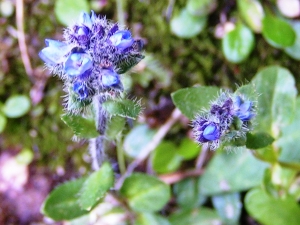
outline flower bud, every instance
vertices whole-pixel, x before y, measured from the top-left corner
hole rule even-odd
[[[255,115],[253,111],[254,111],[253,106],[253,102],[249,100],[243,100],[240,96],[236,96],[234,100],[234,108],[235,114],[240,120],[244,121],[248,121],[252,119]]]
[[[111,87],[118,86],[120,82],[119,75],[117,73],[110,69],[103,69],[101,72],[101,82],[104,87]]]
[[[72,77],[83,75],[86,75],[86,73],[90,73],[91,69],[92,69],[93,65],[92,59],[90,57],[87,53],[81,52],[80,51],[78,52],[71,53],[67,59],[64,64],[64,69],[65,73]]]
[[[116,47],[121,50],[123,50],[127,48],[131,47],[134,41],[131,36],[131,33],[129,31],[125,30],[121,31],[118,31],[109,38],[110,41],[112,45]]]
[[[79,100],[85,100],[89,95],[88,89],[84,83],[78,81],[74,83],[73,86],[73,90],[77,95]]]

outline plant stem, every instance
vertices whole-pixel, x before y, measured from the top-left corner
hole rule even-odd
[[[92,158],[93,162],[92,163],[94,169],[97,170],[100,168],[103,163],[107,158],[107,156],[105,152],[105,134],[107,122],[107,116],[108,116],[106,112],[103,108],[102,105],[105,101],[105,97],[100,95],[94,97],[93,102],[94,109],[95,111],[95,115],[96,127],[100,135],[96,138],[90,140],[90,145],[89,145]]]
[[[122,138],[120,133],[117,137],[117,141],[116,139],[117,145],[117,158],[120,172],[122,173],[120,174],[124,174],[126,171],[125,161],[123,148],[122,143]]]
[[[124,5],[125,0],[116,0],[117,15],[118,19],[118,23],[122,26],[126,25],[125,24],[125,16],[124,10],[125,6],[124,8],[125,3]]]

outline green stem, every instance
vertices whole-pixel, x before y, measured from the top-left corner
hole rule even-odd
[[[121,174],[124,174],[126,171],[125,159],[124,154],[122,142],[122,138],[120,133],[117,137],[116,141],[117,143],[117,158],[119,166],[119,167]]]
[[[117,12],[118,21],[121,26],[124,26],[125,24],[125,15],[124,11],[125,5],[125,0],[116,0]]]

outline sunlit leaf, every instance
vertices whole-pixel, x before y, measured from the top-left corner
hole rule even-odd
[[[263,177],[264,170],[268,165],[268,164],[258,160],[252,156],[249,150],[244,147],[239,147],[236,152],[230,152],[229,149],[225,149],[229,152],[223,152],[214,156],[208,164],[204,173],[199,179],[199,186],[200,190],[203,195],[212,195],[221,194],[225,192],[237,192],[249,189],[250,188],[259,185]]]
[[[136,220],[134,225],[171,225],[169,221],[165,218],[159,215],[154,213],[144,212],[143,213],[139,213]]]
[[[120,190],[120,194],[127,199],[130,207],[136,211],[143,212],[152,212],[156,211],[161,210],[164,206],[170,199],[170,187],[166,184],[155,177],[144,174],[139,173],[135,173],[130,176],[126,178]]]
[[[255,32],[261,32],[262,28],[262,20],[264,17],[264,11],[260,1],[256,0],[239,0],[237,1],[238,5],[238,11],[240,15],[247,25]]]
[[[103,198],[106,192],[113,186],[114,182],[114,173],[110,164],[106,162],[102,165],[100,169],[92,173],[85,181],[80,191],[79,198],[78,200],[82,209],[89,210],[102,198]]]
[[[257,111],[255,119],[255,129],[258,131],[262,131],[270,133],[273,137],[277,137],[282,127],[289,124],[294,117],[295,107],[295,99],[297,92],[295,85],[295,81],[293,76],[287,69],[277,66],[271,66],[265,68],[257,73],[252,82],[256,88],[256,90],[260,95],[258,99],[257,106]]]
[[[165,141],[160,143],[160,144],[154,151],[151,158],[153,169],[158,173],[165,173],[172,172],[178,169],[181,163],[182,157],[178,154],[176,145],[171,142],[169,142]]]
[[[205,16],[212,12],[217,6],[217,1],[215,0],[188,0],[186,4],[186,8],[189,13],[195,16]]]
[[[207,108],[209,105],[211,100],[215,99],[218,95],[219,89],[216,87],[194,87],[192,88],[187,88],[181,89],[171,94],[172,98],[173,101],[176,107],[179,108],[182,113],[190,119],[194,119],[195,116],[200,113],[203,108]]]
[[[258,189],[254,189],[247,193],[245,200],[245,205],[248,212],[255,219],[262,224],[267,225],[287,225],[285,224],[294,225],[298,225],[300,220],[300,208],[297,202],[292,197],[288,196],[281,198],[275,198],[271,196],[266,193],[261,189],[257,188]]]
[[[222,50],[227,60],[234,63],[239,63],[247,59],[253,49],[255,41],[254,35],[250,29],[245,26],[241,23],[239,23],[235,28],[235,29],[227,33],[222,40]]]
[[[180,11],[180,13],[172,18],[170,24],[172,33],[181,38],[191,38],[199,34],[204,28],[208,19],[204,16],[205,17],[199,17],[191,15],[185,8]]]
[[[195,142],[188,138],[184,138],[180,143],[178,150],[178,154],[181,156],[186,160],[192,159],[196,157],[198,155],[201,148]]]
[[[288,55],[297,60],[300,60],[300,21],[292,21],[291,24],[296,34],[296,39],[293,45],[289,47],[286,47],[284,50]]]
[[[138,157],[143,148],[144,148],[151,142],[153,137],[155,134],[155,130],[149,128],[148,125],[144,124],[143,125],[139,125],[133,128],[130,132],[125,138],[124,143],[124,149],[127,155],[128,155],[135,158]]]
[[[240,218],[242,207],[242,203],[240,199],[241,198],[239,193],[227,193],[220,195],[212,196],[212,202],[214,207],[218,213],[225,225],[226,224],[238,224],[238,222]]]
[[[296,34],[294,30],[291,25],[287,22],[283,20],[278,17],[267,15],[263,20],[263,26],[262,33],[267,42],[271,45],[279,48],[292,46],[295,42],[296,38]]]
[[[78,21],[80,13],[83,12],[89,13],[90,7],[87,0],[77,0],[75,5],[73,0],[56,0],[55,3],[54,12],[58,20],[63,24],[68,26],[77,21]]]
[[[78,202],[78,195],[83,184],[86,179],[83,178],[70,181],[58,186],[55,190],[50,193],[44,202],[41,210],[43,214],[50,218],[54,220],[70,220],[81,216],[88,213],[88,211],[82,209]]]
[[[182,224],[191,225],[200,225],[198,224],[205,225],[209,225],[222,224],[222,222],[216,211],[208,208],[201,207],[201,208],[192,209],[192,210],[179,211],[174,213],[170,215],[169,219],[172,225],[184,225]]]
[[[30,109],[31,105],[30,100],[27,96],[23,95],[14,95],[16,96],[12,96],[7,99],[2,109],[5,115],[10,118],[17,118],[22,116],[26,114]]]

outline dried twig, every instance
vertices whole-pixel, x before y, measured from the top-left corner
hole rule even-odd
[[[195,170],[182,171],[178,171],[173,173],[161,175],[160,174],[159,179],[168,184],[171,184],[176,183],[186,178],[191,177],[197,177],[202,174],[203,174],[204,170],[194,169]]]
[[[24,14],[23,16],[24,7],[23,0],[16,0],[16,18],[17,32],[18,30],[17,35],[21,56],[26,72],[29,77],[33,76],[33,71],[29,57],[26,43],[25,38],[23,22],[24,22]]]
[[[182,115],[180,111],[176,108],[172,113],[170,118],[163,124],[154,136],[151,142],[147,145],[145,147],[140,153],[138,157],[127,167],[127,171],[126,172],[119,180],[116,184],[116,189],[120,188],[125,178],[132,173],[137,166],[147,158],[147,157],[159,144],[173,125],[180,117]]]

